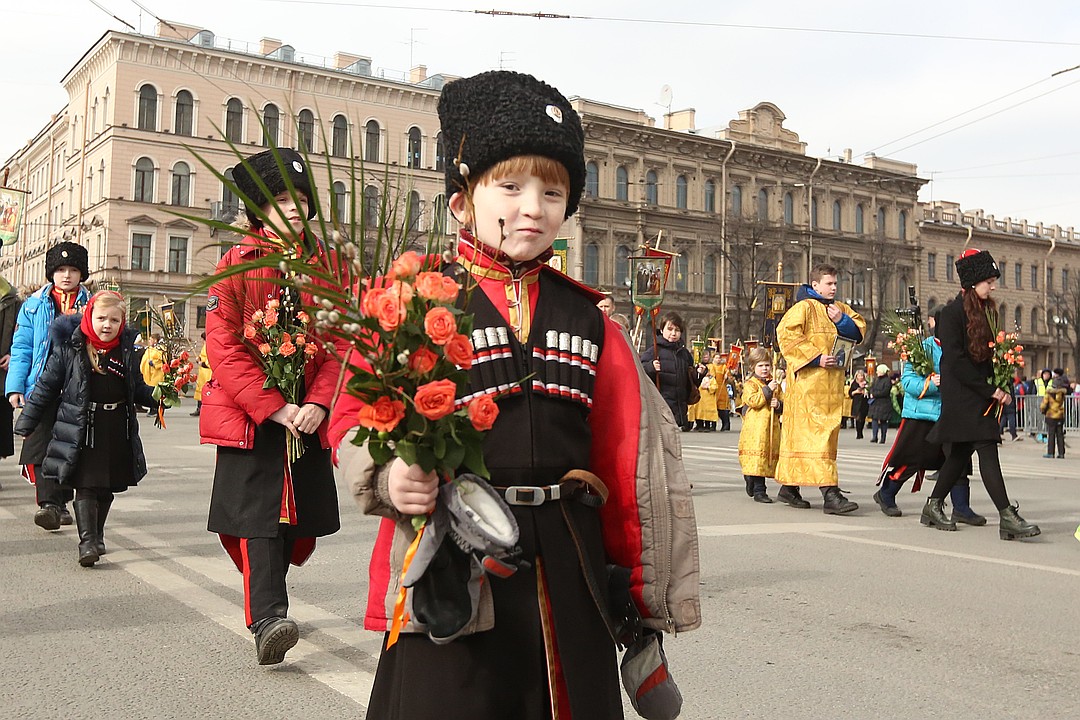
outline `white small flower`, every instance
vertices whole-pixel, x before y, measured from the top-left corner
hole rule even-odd
[[[328,313],[327,319],[330,323],[335,325],[339,322],[341,318],[340,314],[336,311],[332,311]]]
[[[409,353],[407,350],[402,352],[397,355],[397,360],[400,365],[406,365],[408,361],[409,357]]]
[[[465,162],[460,162],[458,165],[459,172],[463,178],[468,179],[470,171],[469,167]]]
[[[320,303],[324,308],[331,311],[334,307],[333,303],[328,299],[322,299]]]
[[[325,322],[328,316],[328,312],[325,310],[319,310],[316,314],[317,321],[321,322]]]
[[[287,273],[288,271],[288,265],[285,261],[281,261],[279,264],[279,270],[283,273]]]

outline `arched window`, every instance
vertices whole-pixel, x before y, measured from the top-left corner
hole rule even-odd
[[[791,192],[784,193],[783,202],[783,211],[784,223],[791,226],[794,222],[793,214],[794,204],[793,198]]]
[[[704,189],[704,208],[706,212],[715,212],[715,205],[716,187],[715,183],[711,178],[705,182]]]
[[[408,231],[419,231],[421,228],[421,212],[422,214],[420,194],[414,190],[409,193],[407,212]]]
[[[689,253],[685,251],[675,258],[674,268],[675,272],[675,283],[674,290],[682,292],[686,292],[688,288],[689,268]]]
[[[738,218],[742,217],[743,202],[742,195],[742,190],[741,186],[735,185],[732,189],[731,195],[732,211],[733,217]]]
[[[884,237],[886,233],[886,212],[884,207],[879,207],[877,214],[877,221],[876,234],[880,237]]]
[[[597,164],[590,160],[586,165],[585,192],[585,197],[595,198],[599,196],[599,173]]]
[[[716,274],[717,264],[715,255],[710,254],[705,257],[704,264],[704,292],[709,295],[715,294],[717,290]]]
[[[584,284],[594,287],[599,286],[599,246],[594,243],[587,243],[584,249],[584,257],[583,280]]]
[[[421,168],[421,157],[422,139],[420,130],[416,127],[412,127],[408,132],[406,165],[410,168]]]
[[[364,202],[363,206],[364,224],[367,228],[376,228],[379,222],[380,206],[379,192],[377,187],[373,185],[367,185],[364,190]]]
[[[333,118],[332,137],[332,155],[336,157],[347,157],[349,150],[349,131],[347,119],[342,115],[338,115]]]
[[[907,215],[906,211],[902,210],[898,214],[898,238],[902,241],[906,241],[907,237]]]
[[[629,182],[627,169],[623,166],[618,166],[616,170],[616,200],[623,201],[628,201],[628,188]]]
[[[234,143],[242,142],[243,137],[243,104],[238,98],[230,98],[227,103],[226,110],[225,137],[230,141]]]
[[[1014,311],[1014,322],[1015,326],[1019,329],[1023,327],[1023,321],[1022,323],[1023,314],[1023,310],[1022,306],[1018,305]]]
[[[768,208],[768,195],[766,190],[763,188],[758,191],[756,214],[758,220],[764,222],[769,219]]]
[[[175,103],[174,128],[174,134],[182,136],[193,136],[194,105],[193,96],[188,90],[182,90],[177,93]]]
[[[816,230],[818,227],[818,201],[814,200],[811,200],[811,228]]]
[[[657,172],[649,170],[646,175],[645,187],[646,203],[653,205],[658,204]]]
[[[436,135],[436,146],[435,169],[436,171],[443,172],[445,168],[445,160],[444,156],[445,152],[443,136],[442,136],[441,132]]]
[[[1041,326],[1038,308],[1032,308],[1030,315],[1030,325],[1028,329],[1029,334],[1034,335],[1041,333],[1040,326]]]
[[[236,216],[239,211],[239,199],[235,193],[230,189],[229,185],[223,183],[222,188],[222,211],[223,219],[230,221]],[[231,184],[234,179],[233,168],[228,168],[223,173],[224,178]]]
[[[1007,306],[1005,303],[1001,303],[998,310],[1000,319],[1003,324],[1005,323],[1008,316],[1007,310]]]
[[[862,204],[857,204],[855,211],[855,233],[860,235],[864,233],[864,210]]]
[[[280,144],[280,112],[277,106],[271,103],[264,107],[263,114],[264,134],[262,144],[265,147],[269,147],[272,143],[276,146]]]
[[[141,86],[139,90],[139,94],[138,129],[156,131],[157,129],[157,89],[152,85],[148,83]]]
[[[299,113],[297,125],[298,129],[297,148],[301,153],[314,151],[314,128],[315,126],[313,113],[309,110],[304,109]]]
[[[676,207],[680,209],[687,209],[688,199],[688,183],[687,178],[683,175],[679,175],[676,180]]]
[[[840,201],[836,200],[833,204],[833,230],[838,231],[842,230],[842,207]]]
[[[365,127],[365,147],[364,160],[371,162],[378,162],[380,159],[380,141],[381,131],[378,123],[373,119],[368,122]]]
[[[937,297],[931,297],[927,303],[927,311],[928,317],[933,315],[934,312],[938,305]],[[1002,316],[1004,316],[1005,307],[1002,305]]]
[[[154,177],[155,171],[154,164],[148,157],[142,157],[137,160],[135,167],[135,178],[133,198],[136,202],[153,202],[154,198]]]
[[[173,167],[172,171],[171,194],[171,204],[179,206],[186,206],[190,205],[190,186],[191,177],[190,168],[186,162],[177,162]]]
[[[343,225],[346,221],[347,193],[345,183],[337,181],[332,184],[332,196],[331,200],[333,213],[339,223]]]
[[[433,230],[435,234],[442,235],[448,234],[448,210],[446,198],[444,194],[439,194],[434,197],[433,203],[432,214]]]
[[[630,281],[629,258],[631,254],[629,247],[622,245],[616,247],[615,256],[615,267],[614,284],[620,287],[627,287]]]

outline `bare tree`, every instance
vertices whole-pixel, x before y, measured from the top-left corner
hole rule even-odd
[[[760,335],[764,309],[757,306],[760,293],[759,282],[775,280],[776,263],[780,253],[781,244],[776,228],[764,222],[746,218],[734,218],[727,221],[726,251],[721,252],[730,280],[727,290],[727,324],[728,334],[731,339],[748,339],[751,334]]]
[[[1070,348],[1075,372],[1077,364],[1080,360],[1080,328],[1078,324],[1080,320],[1080,273],[1073,272],[1067,282],[1063,282],[1057,292],[1051,294],[1052,310],[1048,319],[1051,331],[1055,333],[1055,337],[1063,338],[1066,345]]]

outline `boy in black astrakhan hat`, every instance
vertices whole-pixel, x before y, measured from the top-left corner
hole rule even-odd
[[[324,340],[314,332],[309,345],[318,351],[306,361],[300,404],[288,403],[277,388],[264,388],[266,373],[242,334],[244,325],[271,300],[278,299],[283,313],[314,303],[307,293],[299,298],[273,281],[284,278],[276,268],[258,268],[219,280],[208,290],[205,351],[215,374],[203,389],[200,422],[201,443],[218,446],[207,530],[217,533],[243,576],[246,623],[254,636],[259,664],[278,664],[299,639],[299,626],[288,615],[286,576],[290,564],[302,564],[314,549],[316,538],[339,530],[338,506],[325,424],[340,369],[324,348]],[[313,192],[303,156],[284,147],[275,151],[260,152],[234,168],[234,179],[248,209],[236,224],[252,232],[226,253],[218,265],[218,272],[292,242],[295,253],[313,263],[326,262],[324,245],[304,230],[304,221],[314,217]],[[286,433],[303,438],[305,453],[293,463],[286,459]],[[253,211],[255,205],[291,237],[279,238]],[[283,168],[299,199],[296,203],[281,172]],[[261,190],[252,175],[259,176],[269,193]]]
[[[507,501],[518,526],[524,564],[510,577],[484,576],[471,619],[453,639],[439,636],[410,617],[398,639],[381,654],[368,709],[369,720],[545,720],[551,718],[606,720],[623,717],[605,564],[630,568],[630,595],[652,629],[689,630],[699,625],[696,539],[688,491],[679,517],[671,517],[665,490],[652,484],[663,472],[642,472],[647,463],[658,460],[643,428],[648,409],[662,404],[618,328],[595,306],[602,296],[547,265],[563,222],[577,210],[585,182],[584,139],[580,118],[562,93],[530,76],[511,72],[491,72],[452,82],[444,88],[438,109],[446,150],[446,186],[450,209],[462,225],[456,262],[445,270],[471,291],[464,308],[474,316],[474,360],[466,393],[494,395],[500,412],[482,447],[492,486]],[[415,535],[409,517],[433,510],[439,479],[398,459],[359,477],[355,491],[364,510],[384,517],[372,556],[365,628],[386,633],[391,627],[405,549]],[[359,401],[344,395],[335,407],[331,441],[338,443],[356,422]],[[657,525],[673,530],[666,540],[649,535]],[[499,393],[497,387],[524,380],[519,390]]]

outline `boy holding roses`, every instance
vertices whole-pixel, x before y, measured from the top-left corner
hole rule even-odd
[[[620,330],[595,307],[601,296],[548,266],[554,242],[565,220],[576,211],[585,183],[584,135],[578,114],[560,92],[530,76],[509,72],[491,72],[447,84],[439,102],[449,207],[462,225],[457,258],[444,272],[472,291],[458,301],[473,316],[472,355],[458,365],[469,368],[469,415],[475,428],[488,430],[482,447],[492,486],[509,505],[518,528],[522,563],[512,575],[484,578],[470,621],[456,637],[432,640],[415,618],[408,618],[401,633],[381,655],[368,710],[369,719],[526,720],[573,717],[600,720],[623,717],[614,647],[620,628],[609,606],[607,564],[630,568],[630,593],[648,628],[686,631],[699,625],[696,548],[689,496],[674,518],[667,497],[649,484],[650,474],[641,470],[656,458],[655,427],[647,427],[653,394]],[[415,535],[410,518],[434,510],[441,479],[397,458],[383,467],[342,460],[364,512],[384,517],[371,560],[366,629],[391,631],[406,550]],[[358,399],[343,394],[334,409],[331,438],[336,445],[356,423],[394,422],[395,408],[362,405]],[[457,334],[452,313],[428,316],[424,331],[436,341]],[[415,399],[419,412],[439,413],[454,398],[434,387],[429,397]],[[665,539],[649,533],[656,525],[670,530]],[[345,442],[339,452],[355,451]]]

